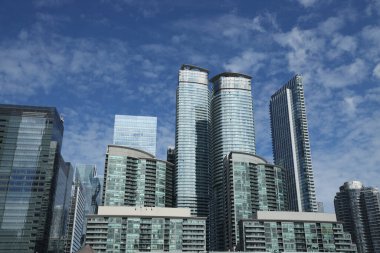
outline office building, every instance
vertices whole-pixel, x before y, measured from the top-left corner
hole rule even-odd
[[[324,213],[324,206],[323,202],[317,202],[317,209],[318,211],[316,212],[323,213]]]
[[[270,105],[270,112],[273,152],[275,164],[285,168],[287,172],[289,208],[293,211],[317,212],[317,207],[312,166],[309,136],[302,79],[301,75],[296,75],[281,88],[271,96]]]
[[[115,115],[115,119],[113,140],[113,144],[118,145],[125,146],[145,151],[155,156],[156,156],[156,144],[157,122],[157,117],[142,116],[122,115]]]
[[[350,234],[343,231],[343,227],[341,223],[337,222],[335,214],[296,212],[287,212],[257,211],[253,219],[241,220],[239,224],[240,240],[240,251],[265,252],[346,252],[357,252],[355,244],[352,243]]]
[[[225,251],[234,251],[238,249],[239,237],[239,233],[238,224],[240,220],[247,219],[252,219],[254,215],[257,211],[283,211],[287,210],[287,205],[285,197],[287,193],[283,190],[286,189],[285,174],[284,170],[280,167],[269,164],[266,160],[258,156],[241,152],[231,152],[224,158],[224,178],[225,192],[224,197],[226,205],[225,214],[226,224],[224,233]]]
[[[83,189],[84,201],[84,212],[85,216],[91,214],[93,214],[97,212],[98,205],[100,204],[100,194],[101,186],[99,178],[97,176],[97,170],[95,165],[91,164],[76,164],[76,172],[77,180],[79,180],[81,184]],[[84,219],[83,230],[83,237],[86,232],[86,219]]]
[[[225,236],[223,233],[225,204],[223,200],[223,192],[224,188],[223,181],[223,159],[230,151],[237,151],[255,154],[255,136],[251,87],[251,77],[243,74],[235,73],[223,73],[211,78],[213,85],[211,103],[211,119],[212,131],[211,152],[211,185],[210,218],[210,240],[211,250],[223,250],[225,245],[223,240]]]
[[[206,218],[192,216],[189,208],[130,207],[100,206],[97,215],[90,215],[88,218],[88,226],[86,238],[86,244],[90,245],[95,252],[132,252],[151,251],[202,252],[206,251]]]
[[[209,115],[209,100],[208,77],[208,70],[198,67],[190,65],[183,65],[179,71],[179,79],[176,96],[176,132],[175,136],[176,186],[176,207],[186,207],[191,208],[192,214],[200,216],[208,216],[209,176],[209,126],[210,122]]]
[[[71,164],[63,161],[62,157],[59,157],[59,164],[58,171],[55,172],[55,177],[52,183],[52,187],[54,190],[54,196],[52,204],[53,205],[52,210],[53,208],[50,226],[48,252],[57,252],[55,253],[63,252],[65,246],[66,238],[68,230],[68,222],[69,212],[71,200],[71,190],[73,179],[74,170]]]
[[[103,205],[108,206],[128,206],[163,207],[173,207],[173,177],[174,165],[166,161],[162,161],[154,158],[154,156],[144,151],[122,146],[108,145],[106,156],[105,170],[104,174],[103,199]]]
[[[67,227],[67,232],[65,245],[64,250],[65,253],[74,253],[80,250],[84,241],[84,234],[83,234],[85,223],[86,225],[85,218],[86,220],[85,213],[85,197],[82,185],[79,179],[79,175],[77,175],[72,186],[71,197],[71,202],[69,212]]]
[[[334,201],[335,209],[338,220],[343,223],[344,229],[352,235],[353,241],[357,244],[358,252],[361,253],[374,253],[380,252],[380,196],[378,188],[368,187],[364,187],[360,181],[349,181],[351,182],[346,182],[340,187],[340,191],[335,196]]]
[[[49,242],[52,225],[60,222],[58,212],[63,211],[61,204],[65,205],[64,201],[59,201],[56,197],[66,199],[64,192],[66,185],[65,180],[69,180],[70,175],[61,156],[61,151],[63,132],[63,123],[56,109],[51,107],[18,106],[14,105],[0,105],[0,252],[45,252],[49,247]],[[56,193],[62,193],[61,197]]]

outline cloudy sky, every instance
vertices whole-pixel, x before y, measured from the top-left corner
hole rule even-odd
[[[3,0],[0,4],[0,103],[55,106],[65,119],[65,128],[63,150],[65,160],[75,163],[96,163],[102,174],[106,145],[112,142],[114,114],[149,115],[158,117],[158,157],[164,159],[167,146],[174,144],[175,117],[175,93],[179,68],[183,62],[210,69],[210,77],[224,71],[237,71],[253,76],[253,92],[258,154],[272,160],[271,141],[269,121],[269,100],[271,95],[296,73],[303,74],[312,152],[312,156],[318,200],[324,202],[327,211],[333,212],[333,198],[340,185],[349,180],[361,180],[366,186],[379,186],[380,170],[380,0],[348,0],[344,1],[322,0],[241,1],[237,0],[184,1],[180,0],[24,0]]]

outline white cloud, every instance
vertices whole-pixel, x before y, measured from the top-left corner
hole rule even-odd
[[[373,70],[373,76],[377,78],[378,79],[380,79],[380,63],[378,63]]]
[[[300,4],[306,8],[313,6],[317,1],[318,0],[297,0],[299,4]]]
[[[252,50],[248,50],[243,52],[240,56],[234,57],[231,59],[225,64],[224,63],[224,68],[229,71],[247,73],[254,74],[263,66],[262,62],[266,59],[266,55],[264,53],[254,52]]]
[[[341,16],[337,16],[339,17],[331,17],[329,18],[325,21],[321,22],[318,26],[319,30],[323,33],[329,35],[336,32],[341,29],[344,25],[345,22],[343,17]]]

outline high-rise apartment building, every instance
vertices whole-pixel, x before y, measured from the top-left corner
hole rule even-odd
[[[70,168],[61,157],[61,151],[63,132],[63,123],[56,109],[51,107],[41,107],[6,105],[0,105],[0,252],[46,252],[53,240],[50,240],[50,233],[58,232],[54,224],[60,224],[64,215],[66,203],[66,181],[70,179]],[[61,234],[55,234],[59,239]]]
[[[119,115],[115,115],[114,133],[113,140],[113,144],[118,145],[125,146],[145,151],[155,156],[156,156],[156,144],[157,122],[157,117],[143,116]]]
[[[302,212],[287,212],[265,211],[259,211],[254,214],[254,219],[240,220],[239,225],[240,241],[239,250],[246,252],[335,252],[356,253],[356,246],[352,242],[350,234],[343,231],[343,227],[341,223],[336,221],[336,216],[333,214]]]
[[[380,252],[380,194],[378,188],[368,187],[364,187],[360,181],[349,181],[351,182],[346,182],[340,187],[340,191],[336,195],[334,201],[335,209],[338,221],[343,222],[344,230],[352,234],[353,240],[357,245],[358,251],[360,253],[375,253]]]
[[[191,208],[192,214],[200,216],[208,216],[209,178],[209,126],[210,122],[209,115],[209,100],[208,77],[208,70],[198,67],[190,65],[182,65],[179,74],[179,80],[176,97],[176,124],[175,147],[176,174],[175,178],[176,184],[176,207],[186,207]]]
[[[224,210],[226,209],[223,197],[224,186],[223,171],[223,159],[230,151],[239,151],[251,154],[255,154],[255,136],[251,87],[251,77],[243,74],[235,73],[222,73],[210,79],[213,84],[210,113],[211,113],[212,136],[211,146],[211,175],[212,179],[211,184],[210,221],[210,245],[212,250],[224,250],[224,241],[225,235],[223,234],[224,220]]]
[[[183,251],[202,252],[206,250],[206,217],[197,217],[191,214],[191,208],[173,208],[173,177],[174,165],[166,161],[157,160],[151,153],[123,146],[109,145],[106,156],[103,193],[103,202],[104,206],[100,206],[96,215],[89,215],[86,236],[86,242],[97,252],[129,252],[152,251]]]
[[[225,187],[224,200],[226,204],[225,215],[225,225],[224,234],[225,250],[234,251],[239,248],[239,233],[238,224],[240,220],[247,219],[252,219],[257,211],[283,211],[287,210],[286,196],[285,175],[284,169],[280,167],[269,164],[266,160],[258,156],[241,152],[231,152],[224,158],[224,183]]]
[[[316,200],[313,173],[312,167],[310,145],[307,121],[303,85],[301,75],[296,75],[281,88],[271,96],[270,105],[270,113],[274,162],[277,165],[284,167],[287,171],[289,209],[295,211],[317,212],[318,209]]]
[[[155,159],[154,156],[144,151],[122,146],[108,145],[106,156],[104,179],[105,184],[103,188],[103,205],[108,206],[131,206],[154,207],[172,207],[173,203],[172,199],[174,189],[172,183],[174,165],[168,162]]]

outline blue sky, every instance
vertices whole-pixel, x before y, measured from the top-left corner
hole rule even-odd
[[[380,0],[345,1],[319,0],[246,1],[228,0],[203,1],[159,0],[34,0],[29,1],[2,0],[0,6],[0,103],[55,106],[65,118],[63,152],[65,159],[74,163],[95,163],[102,172],[106,145],[112,142],[112,129],[115,114],[158,116],[158,157],[164,159],[167,145],[174,145],[175,115],[175,94],[179,67],[183,62],[210,69],[210,77],[224,71],[237,71],[253,76],[253,94],[258,154],[272,160],[271,141],[269,121],[269,100],[271,95],[296,73],[303,74],[313,162],[318,201],[324,201],[327,212],[333,212],[333,198],[340,185],[349,180],[361,180],[367,186],[379,186],[380,169]]]

